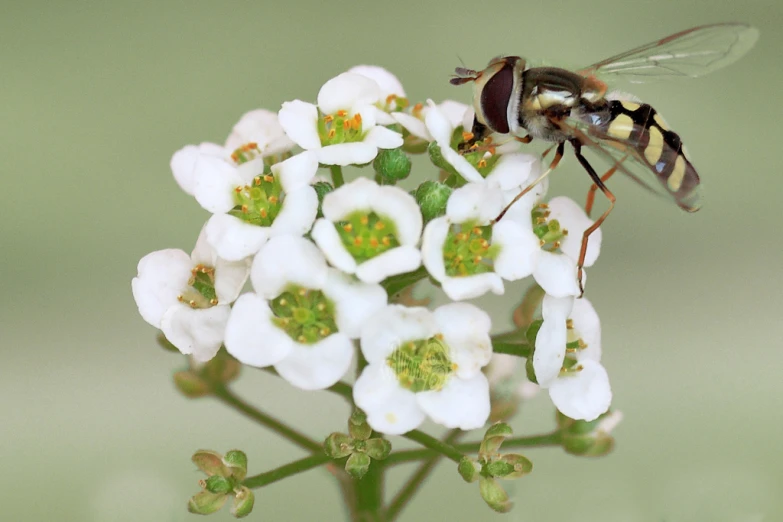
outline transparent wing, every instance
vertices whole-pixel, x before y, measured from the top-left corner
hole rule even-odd
[[[635,124],[628,139],[621,139],[608,135],[602,128],[574,118],[567,118],[559,125],[567,127],[577,136],[584,145],[609,167],[617,166],[618,170],[652,193],[673,201],[681,208],[689,212],[696,212],[701,206],[701,189],[699,177],[692,165],[685,158],[681,150],[675,150],[664,142],[659,143],[660,153],[654,164],[650,163],[645,154],[649,139],[641,137],[649,130],[644,126]],[[678,156],[682,156],[684,170],[675,188],[670,182]]]
[[[699,77],[731,64],[749,51],[758,39],[759,31],[754,27],[740,23],[721,23],[695,27],[666,37],[591,65],[577,72],[585,76],[597,75],[602,77],[623,78],[632,83],[644,83],[655,80],[682,77]]]

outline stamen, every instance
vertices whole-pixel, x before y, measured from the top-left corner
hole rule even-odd
[[[385,224],[383,221],[378,221],[374,226],[375,229],[380,231],[384,229],[386,225]]]
[[[331,123],[334,119],[335,118],[331,115],[326,115],[323,117],[323,121],[328,124],[329,123]]]
[[[345,117],[347,116],[347,112],[348,111],[340,109],[342,110],[338,110],[336,114],[337,114],[338,117]]]
[[[462,140],[466,142],[472,139],[473,139],[474,135],[472,132],[463,132],[462,135]]]
[[[345,230],[347,232],[351,232],[353,229],[353,227],[351,223],[346,223],[348,224],[343,225],[343,230]]]
[[[566,327],[569,329],[573,329],[573,320],[569,318],[569,319],[566,320]]]
[[[274,175],[268,174],[263,176],[263,180],[266,182],[271,183],[274,181]]]
[[[268,199],[269,203],[275,205],[273,204],[277,204],[279,200],[276,196],[269,196]]]
[[[336,130],[333,128],[328,131],[328,138],[330,139],[334,138],[336,134]]]
[[[247,214],[249,211],[248,206],[246,204],[241,206],[241,212]]]

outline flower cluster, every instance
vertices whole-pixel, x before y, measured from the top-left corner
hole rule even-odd
[[[415,429],[427,418],[443,426],[468,430],[484,426],[490,414],[490,384],[484,372],[493,357],[492,320],[486,312],[465,301],[489,293],[504,294],[507,283],[531,276],[546,293],[542,307],[543,321],[529,347],[534,382],[547,389],[556,407],[569,418],[591,421],[608,410],[611,396],[607,374],[600,362],[600,327],[596,313],[586,299],[578,299],[577,263],[582,235],[592,222],[576,202],[560,196],[546,201],[547,181],[538,183],[496,220],[505,207],[543,172],[538,157],[520,152],[520,143],[495,135],[465,151],[458,150],[473,117],[471,108],[455,101],[410,103],[398,79],[380,67],[358,66],[325,82],[312,103],[300,100],[285,102],[277,113],[255,109],[240,118],[223,145],[208,143],[187,146],[173,154],[171,168],[177,184],[210,214],[191,254],[172,249],[156,251],[142,258],[131,286],[141,315],[183,353],[200,362],[212,359],[221,347],[244,365],[274,368],[281,377],[299,389],[318,390],[333,386],[359,361],[353,398],[374,431],[396,435]],[[452,302],[432,309],[399,298],[402,290],[428,277]],[[411,167],[408,154],[427,153],[438,175],[416,187],[400,187]],[[590,267],[599,255],[601,230],[591,236],[584,265]],[[345,183],[342,167],[354,166],[355,178]],[[331,184],[317,175],[321,168],[331,172]],[[253,289],[242,293],[248,279]]]

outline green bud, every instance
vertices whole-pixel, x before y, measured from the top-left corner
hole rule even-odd
[[[395,149],[380,149],[377,155],[373,162],[373,167],[385,184],[393,184],[408,177],[411,170],[411,162],[406,153],[401,148]]]
[[[175,387],[184,395],[189,398],[198,398],[206,396],[210,393],[210,387],[201,377],[191,370],[175,372],[173,376]]]
[[[362,453],[353,453],[346,462],[345,469],[351,476],[357,479],[361,479],[367,472],[371,463],[369,455]]]
[[[537,377],[536,378],[533,362],[533,352],[526,360],[525,364],[526,376],[529,381],[535,384],[538,384]]]
[[[348,423],[349,433],[354,439],[363,440],[369,439],[372,434],[372,429],[366,421],[366,414],[360,410],[356,409],[352,414]]]
[[[476,461],[468,457],[463,457],[458,465],[458,471],[462,478],[468,483],[475,482],[479,477],[482,469],[480,464]]]
[[[239,492],[235,497],[230,511],[233,516],[237,518],[242,518],[250,514],[254,506],[254,493],[248,488],[243,486]]]
[[[480,456],[489,456],[498,452],[504,440],[512,435],[512,429],[507,423],[496,423],[488,429],[480,446],[479,453]]]
[[[229,476],[230,472],[223,462],[223,456],[216,452],[209,450],[199,450],[193,455],[191,460],[195,463],[198,468],[208,476],[218,475],[223,476]]]
[[[429,143],[428,141],[411,134],[406,131],[402,134],[404,134],[404,139],[402,149],[406,152],[412,154],[422,154],[428,150]]]
[[[501,457],[500,461],[511,466],[512,467],[512,471],[503,475],[494,475],[504,479],[516,479],[531,472],[533,468],[533,465],[531,461],[522,455],[516,454],[508,454]]]
[[[443,156],[440,146],[435,141],[431,141],[428,146],[428,154],[431,161],[434,165],[452,175],[459,176],[459,175],[455,169]]]
[[[570,454],[577,456],[596,457],[605,456],[613,450],[614,446],[614,439],[611,435],[601,432],[599,432],[594,435],[584,435],[580,436],[565,434],[562,437],[562,444],[565,451]]]
[[[231,476],[238,481],[242,481],[247,474],[247,457],[245,453],[240,450],[231,450],[226,453],[224,460],[225,464],[230,468]]]
[[[156,337],[156,340],[159,346],[165,350],[171,352],[180,353],[179,349],[175,346],[167,339],[163,333],[159,333]]]
[[[227,500],[228,496],[224,494],[213,493],[208,491],[203,491],[193,496],[188,503],[188,511],[195,514],[206,515],[214,513],[219,510],[220,510]]]
[[[507,423],[499,422],[492,425],[486,432],[484,438],[497,437],[507,438],[513,436],[513,431],[511,427]]]
[[[317,217],[323,217],[322,206],[323,200],[325,196],[329,193],[335,189],[331,184],[327,182],[320,181],[313,184],[312,186],[316,192],[318,199],[318,206]]]
[[[445,214],[448,199],[452,192],[452,188],[442,183],[433,181],[425,181],[415,190],[415,198],[421,210],[424,221],[426,223],[437,217],[439,217]]]
[[[326,455],[334,459],[337,459],[346,457],[354,451],[353,440],[350,436],[342,433],[334,432],[325,439],[324,448]]]
[[[236,359],[231,356],[222,348],[216,356],[204,365],[201,370],[201,375],[208,380],[223,383],[228,383],[238,377],[241,369],[241,365]]]
[[[215,493],[225,494],[233,490],[233,485],[232,481],[227,478],[220,475],[211,475],[205,482],[205,489],[210,492]]]
[[[501,459],[492,461],[486,464],[483,469],[490,476],[503,478],[515,471],[514,465],[505,461]]]
[[[485,502],[495,511],[501,513],[506,513],[510,511],[512,507],[512,503],[509,499],[508,495],[505,491],[497,482],[494,478],[485,477],[481,476],[479,485],[480,487],[480,493]]]
[[[386,459],[392,450],[392,446],[389,440],[381,438],[374,438],[366,441],[365,453],[375,460],[382,460]]]

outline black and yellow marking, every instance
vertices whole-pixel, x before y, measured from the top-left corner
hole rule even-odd
[[[657,176],[659,181],[675,198],[680,206],[687,210],[697,210],[696,200],[698,196],[696,190],[700,182],[698,174],[686,156],[679,135],[671,130],[663,119],[650,105],[626,101],[610,100],[610,117],[603,126],[603,130],[609,138],[613,138],[632,148],[637,158],[646,163]]]

